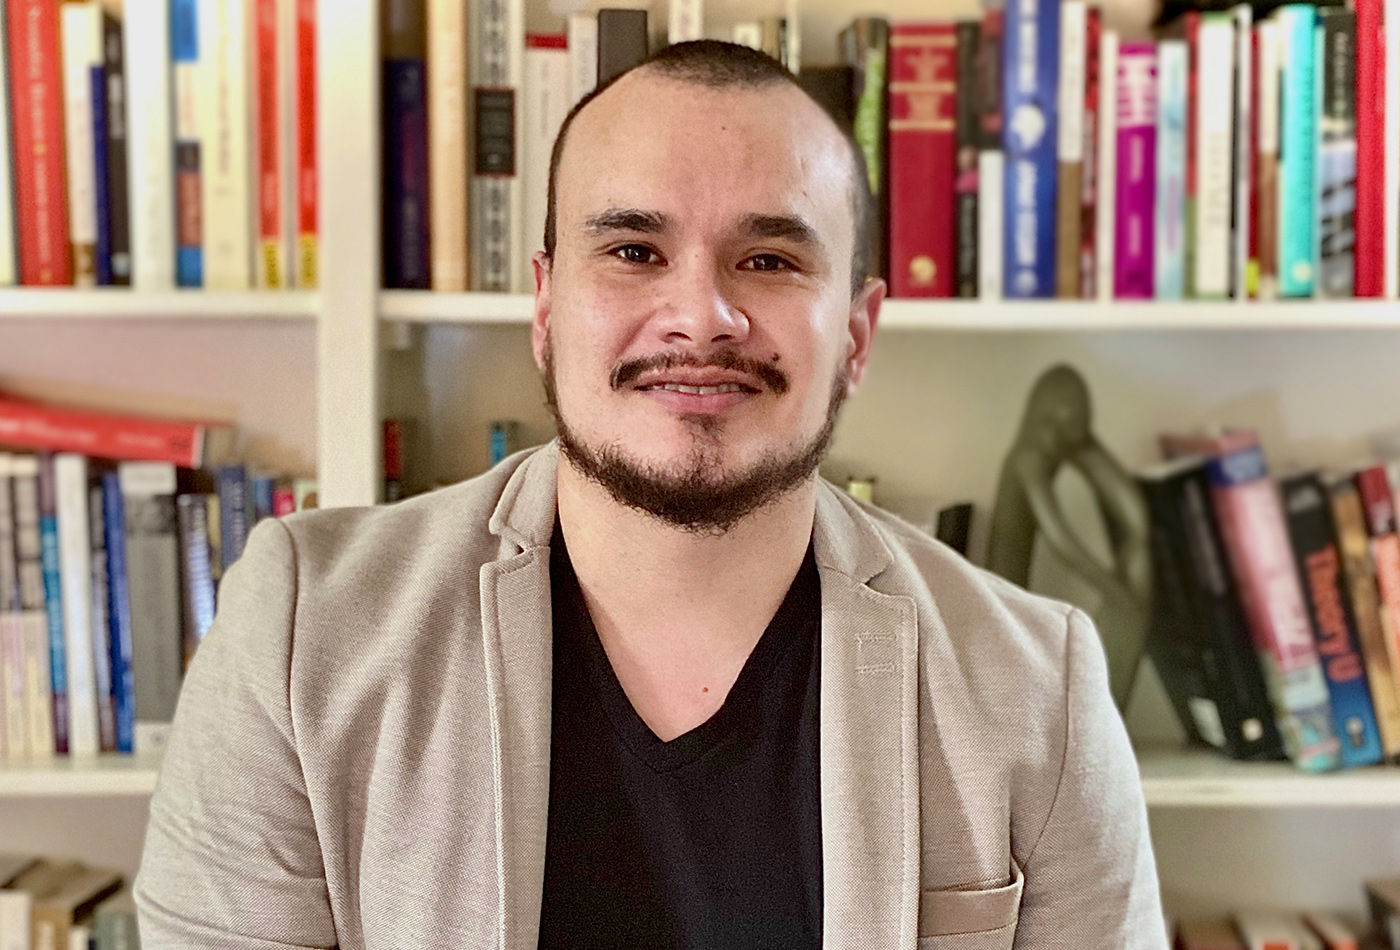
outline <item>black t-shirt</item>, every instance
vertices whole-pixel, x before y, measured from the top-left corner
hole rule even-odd
[[[822,893],[819,757],[820,584],[812,550],[718,712],[700,726],[666,743],[659,739],[634,710],[615,675],[590,617],[557,526],[551,558],[554,661],[548,832],[540,939],[541,950],[610,950],[678,948],[794,950],[821,947]]]

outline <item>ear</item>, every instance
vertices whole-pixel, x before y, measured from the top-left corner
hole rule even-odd
[[[532,353],[537,366],[542,373],[544,370],[544,355],[549,337],[549,323],[552,305],[552,260],[542,251],[537,251],[532,258],[535,287],[534,309],[531,326]]]
[[[848,396],[862,384],[871,352],[881,306],[886,296],[888,286],[881,278],[868,279],[862,290],[852,299],[849,313],[846,367],[848,378]]]

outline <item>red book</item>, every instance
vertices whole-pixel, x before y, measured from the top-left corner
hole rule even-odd
[[[956,273],[956,29],[952,23],[903,23],[890,26],[888,152],[890,183],[890,263],[891,295],[895,297],[952,297]]]
[[[227,456],[232,440],[232,428],[222,424],[158,419],[110,414],[52,406],[0,394],[0,445],[25,449],[76,452],[96,458],[161,461],[188,468],[200,468]]]
[[[283,288],[290,284],[283,244],[283,186],[280,160],[285,126],[279,94],[278,6],[278,0],[256,0],[254,43],[255,56],[256,130],[258,253],[258,287]]]
[[[1387,645],[1393,670],[1400,669],[1395,665],[1400,656],[1400,537],[1397,533],[1394,498],[1386,468],[1382,464],[1357,472],[1355,479],[1362,502],[1384,619],[1383,625],[1387,633]]]
[[[296,512],[295,492],[291,486],[279,486],[274,489],[273,504],[273,513],[275,517],[282,517]]]
[[[316,26],[317,0],[297,0],[297,114],[296,118],[297,212],[296,287],[313,288],[318,286],[318,186],[316,120],[317,97]]]
[[[1099,57],[1102,27],[1102,11],[1096,6],[1087,9],[1086,26],[1086,58],[1081,193],[1080,249],[1080,278],[1081,298],[1088,300],[1096,299],[1097,255],[1096,225],[1097,221],[1097,195],[1100,187],[1098,161],[1100,79]]]
[[[1354,293],[1356,297],[1379,297],[1384,295],[1385,228],[1384,131],[1386,53],[1384,43],[1383,0],[1356,0],[1356,137],[1357,141],[1355,210],[1354,217],[1355,249],[1354,256],[1355,278]]]
[[[74,281],[67,209],[63,94],[59,37],[59,0],[11,0],[7,3],[11,106],[13,133],[16,220],[18,224],[19,278],[23,285],[69,285]]]

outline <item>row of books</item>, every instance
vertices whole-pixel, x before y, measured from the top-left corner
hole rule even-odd
[[[1186,917],[1168,920],[1168,935],[1174,950],[1361,950],[1365,948],[1383,948],[1387,946],[1379,932],[1373,933],[1357,922],[1341,915],[1328,912],[1295,912],[1264,910],[1240,910],[1228,916],[1204,917]]]
[[[316,0],[126,0],[120,18],[98,0],[8,0],[0,17],[0,285],[131,285],[150,292],[179,287],[231,290],[317,286]]]
[[[140,942],[135,904],[130,889],[124,886],[121,873],[64,859],[41,858],[30,855],[0,854],[0,946],[10,950],[139,950]]]
[[[924,23],[860,19],[842,36],[845,56],[854,69],[855,124],[886,219],[876,251],[895,297],[1131,299],[1330,298],[1397,296],[1398,132],[1386,124],[1386,80],[1400,65],[1384,55],[1381,0],[1342,5],[1287,3],[1255,23],[1252,5],[1186,11],[1162,28],[1159,42],[1127,42],[1103,25],[1100,10],[1080,0],[1027,0],[985,13],[979,21]]]
[[[1400,541],[1395,514],[1400,463],[1377,464],[1346,472],[1308,471],[1273,480],[1255,432],[1240,431],[1209,438],[1163,437],[1163,453],[1172,461],[1138,476],[1150,513],[1155,597],[1147,648],[1187,736],[1240,759],[1290,758],[1303,770],[1316,771],[1400,761]]]

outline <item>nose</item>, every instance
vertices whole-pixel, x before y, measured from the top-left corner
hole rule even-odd
[[[739,345],[746,341],[750,331],[749,317],[732,299],[717,268],[707,262],[691,260],[673,268],[672,277],[665,288],[665,298],[655,316],[657,332],[666,344]]]

